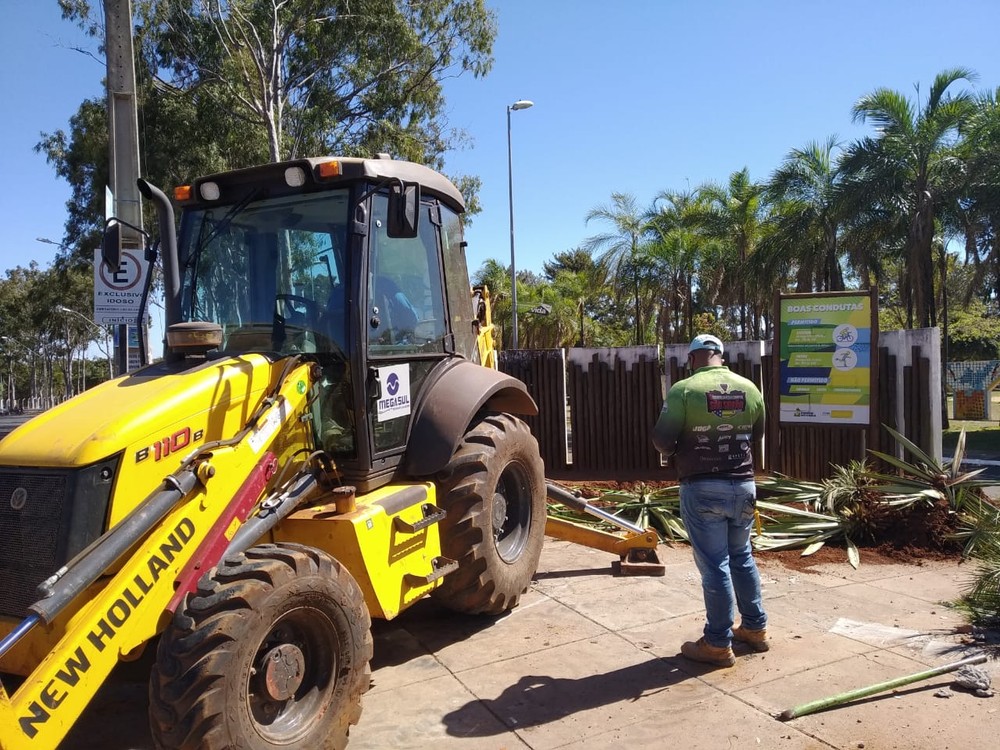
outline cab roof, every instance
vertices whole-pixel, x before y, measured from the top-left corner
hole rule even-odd
[[[203,203],[196,196],[201,195],[200,186],[206,183],[215,183],[224,189],[257,184],[277,183],[285,185],[287,170],[297,168],[301,169],[307,186],[314,188],[362,179],[375,181],[393,179],[419,183],[422,193],[429,193],[442,200],[457,212],[464,212],[466,207],[464,199],[460,192],[448,178],[429,167],[412,162],[394,159],[382,154],[375,158],[338,157],[334,156],[312,157],[267,164],[197,178],[192,183],[191,200],[183,201],[182,205]],[[319,167],[333,162],[339,163],[339,175],[331,177],[321,177]]]

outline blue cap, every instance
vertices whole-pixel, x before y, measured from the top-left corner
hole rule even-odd
[[[692,340],[688,351],[688,355],[700,350],[712,350],[722,355],[724,351],[723,344],[719,338],[710,334],[700,334]]]

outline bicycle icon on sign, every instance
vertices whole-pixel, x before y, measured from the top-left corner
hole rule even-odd
[[[847,324],[843,324],[836,327],[833,332],[833,341],[840,347],[848,347],[855,343],[859,338],[857,329],[853,325]]]

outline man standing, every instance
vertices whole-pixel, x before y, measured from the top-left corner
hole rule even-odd
[[[752,382],[730,371],[723,363],[723,343],[711,334],[696,335],[688,349],[688,365],[694,374],[672,385],[653,431],[654,446],[665,456],[674,456],[680,483],[681,513],[701,576],[707,619],[701,639],[683,644],[680,652],[691,660],[728,667],[736,664],[731,644],[734,639],[748,644],[755,651],[769,650],[759,575],[751,550],[750,537],[756,498],[752,449],[753,442],[764,434],[764,408],[762,394]],[[741,625],[734,629],[734,600],[742,619]]]

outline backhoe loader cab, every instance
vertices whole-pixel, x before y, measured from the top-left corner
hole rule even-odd
[[[458,612],[498,614],[516,605],[537,566],[545,528],[545,483],[536,441],[516,414],[536,413],[523,383],[496,371],[487,289],[470,289],[461,224],[464,199],[448,179],[423,166],[379,157],[301,159],[199,178],[168,196],[140,179],[139,190],[157,207],[165,283],[166,343],[163,360],[87,391],[27,422],[0,442],[0,671],[27,677],[12,694],[0,683],[0,749],[54,748],[119,661],[136,659],[151,642],[157,651],[150,681],[150,722],[159,748],[342,748],[360,715],[371,655],[370,617],[391,618],[428,593]],[[120,228],[111,222],[105,254],[114,262]]]
[[[460,215],[465,206],[461,195],[447,179],[425,167],[391,160],[307,160],[203,178],[194,182],[183,200],[178,252],[181,275],[179,320],[215,323],[221,327],[220,353],[230,355],[251,352],[303,355],[321,367],[313,416],[318,446],[334,457],[341,473],[363,492],[389,480],[404,457],[419,395],[441,375],[443,362],[478,362],[478,327],[465,260]],[[408,461],[407,475],[427,476],[444,467],[416,447]],[[435,398],[461,400],[460,394],[448,393]]]

